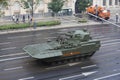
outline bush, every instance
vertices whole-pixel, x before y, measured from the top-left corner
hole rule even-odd
[[[81,19],[77,21],[81,23],[86,23],[88,21],[85,19]]]
[[[50,26],[62,24],[61,23],[60,21],[48,21],[46,22],[39,22],[38,21],[37,26]]]
[[[1,30],[14,29],[25,28],[29,27],[29,24],[27,23],[23,24],[14,24],[4,25],[0,26],[0,30]]]
[[[14,29],[29,28],[27,27],[34,26],[29,24],[30,23],[23,23],[25,24],[21,23],[20,24],[16,24],[2,25],[0,26],[0,30]],[[45,22],[37,22],[36,25],[38,27],[45,26],[49,26],[58,25],[62,23],[59,21],[47,21]]]

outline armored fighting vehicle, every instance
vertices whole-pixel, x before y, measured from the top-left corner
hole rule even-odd
[[[63,62],[63,63],[67,61],[76,60],[85,59],[91,57],[98,49],[99,51],[100,45],[100,41],[96,40],[93,40],[92,37],[91,37],[89,32],[86,31],[88,30],[77,30],[73,31],[70,31],[63,34],[55,38],[54,40],[48,41],[44,43],[29,45],[26,46],[22,49],[32,57],[40,60],[44,62],[50,63],[54,63]]]

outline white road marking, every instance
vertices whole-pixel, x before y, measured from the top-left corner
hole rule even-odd
[[[10,44],[12,42],[2,42],[4,43],[0,43],[0,45]]]
[[[44,68],[48,70],[53,69],[59,68],[67,66],[67,63],[66,65],[62,65],[53,67]]]
[[[22,56],[20,57],[15,57],[13,58],[1,59],[0,62],[12,60],[20,59],[29,57],[31,56]]]
[[[81,62],[77,62],[75,63],[70,63],[67,65],[72,66],[82,63]]]
[[[120,71],[120,69],[115,69],[112,71]]]
[[[98,37],[94,37],[98,39],[99,38],[104,38],[106,36],[100,36],[98,33],[98,35],[94,35]]]
[[[108,78],[115,76],[120,75],[120,73],[115,73],[117,74],[114,74],[102,77],[94,79],[95,80],[100,80]]]
[[[99,72],[97,71],[93,71],[91,72],[87,72],[81,73],[83,74],[81,75],[88,76],[94,73]]]
[[[24,80],[33,79],[35,77],[26,77],[28,78],[23,78],[17,80]]]
[[[36,35],[28,35],[26,36],[20,36],[8,37],[8,39],[13,39],[20,38],[31,37]]]
[[[20,67],[16,67],[12,68],[4,69],[4,71],[12,70],[24,68],[21,66]]]
[[[78,62],[76,63],[69,63],[64,65],[60,65],[58,66],[45,68],[45,69],[49,69],[47,70],[52,69],[59,68],[67,66],[73,66],[81,63],[82,62]]]
[[[116,42],[112,43],[102,44],[102,48],[104,46],[108,46],[112,45],[119,44],[120,42]]]
[[[119,52],[120,50],[116,50]]]
[[[102,41],[102,43],[112,42],[115,41],[119,41],[120,39],[116,39],[112,40]]]
[[[61,80],[68,80],[74,78],[76,78],[82,76],[88,76],[94,73],[99,72],[97,71],[93,71],[91,72],[87,72],[77,75],[67,77],[58,79]]]
[[[57,37],[46,37],[48,38],[43,38],[46,39],[53,39]]]
[[[81,69],[91,68],[92,67],[96,67],[98,65],[88,65],[90,66],[81,67]]]
[[[109,56],[109,55],[117,55],[117,54],[120,54],[118,52],[117,53],[112,52],[112,53],[101,55],[95,57],[103,58],[103,56],[105,57],[105,56]],[[117,50],[118,51],[118,50]]]
[[[15,53],[15,54],[3,55],[0,56],[1,57],[6,57],[19,55],[26,54],[24,53]]]
[[[80,75],[68,76],[70,77],[61,78],[58,80],[70,80],[68,79],[73,78],[83,76],[82,74],[78,74]]]
[[[8,48],[4,48],[0,50],[6,50],[15,49],[17,47],[10,47]]]
[[[112,38],[101,38],[97,40],[105,41],[106,40],[110,40]]]
[[[60,29],[59,31],[61,32],[62,31],[68,31],[68,29]]]

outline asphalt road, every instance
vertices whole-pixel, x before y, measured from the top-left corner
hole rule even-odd
[[[120,80],[120,29],[114,26],[110,25],[97,25],[93,26],[88,26],[69,28],[60,29],[56,29],[37,31],[23,32],[19,33],[15,33],[1,34],[0,37],[0,80]],[[48,66],[42,65],[37,63],[37,61],[29,56],[30,55],[25,54],[22,48],[26,45],[41,43],[42,43],[48,40],[49,39],[55,38],[58,34],[71,30],[80,29],[82,29],[85,28],[90,32],[92,37],[95,39],[96,39],[100,40],[102,45],[99,51],[96,52],[90,59],[78,62],[73,63],[69,63],[65,65],[55,66]]]

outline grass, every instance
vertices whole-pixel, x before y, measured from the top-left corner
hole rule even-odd
[[[82,18],[84,19],[79,19],[78,22],[82,23],[86,23],[87,21],[87,19],[86,19]]]
[[[14,24],[4,25],[0,25],[0,30],[4,30],[15,29],[20,29],[27,28],[31,26],[35,26],[33,24],[25,23],[20,23],[18,24]],[[58,21],[54,20],[56,21],[46,21],[42,22],[44,21],[38,22],[36,24],[37,27],[46,26],[52,26],[62,24],[60,23],[62,22]]]

